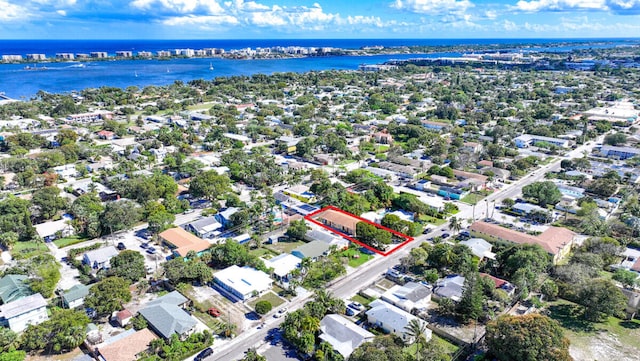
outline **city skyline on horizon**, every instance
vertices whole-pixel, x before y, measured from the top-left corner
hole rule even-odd
[[[291,0],[227,1],[207,0],[0,0],[0,39],[88,40],[173,39],[177,40],[216,39],[240,40],[253,39],[542,39],[581,38],[626,38],[640,37],[640,0],[411,0],[355,1],[346,4],[338,0],[299,1]]]

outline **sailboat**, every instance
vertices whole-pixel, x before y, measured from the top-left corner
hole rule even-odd
[[[137,71],[134,71],[134,75],[137,79],[138,76]]]
[[[168,67],[167,68],[167,73],[170,73],[170,71]]]
[[[214,70],[214,66],[213,68],[212,63],[210,63],[209,71],[210,69],[210,71]]]

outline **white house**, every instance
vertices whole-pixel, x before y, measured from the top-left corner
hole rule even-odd
[[[409,342],[413,341],[410,336],[406,334],[407,327],[412,320],[416,320],[423,325],[427,322],[401,309],[386,302],[379,300],[375,300],[368,305],[372,308],[366,312],[368,323],[383,330],[384,332],[393,334],[399,337],[405,342]],[[430,329],[425,329],[425,337],[427,341],[431,339],[432,333]]]
[[[98,249],[86,252],[83,257],[83,263],[88,265],[94,269],[101,269],[103,268],[108,269],[110,266],[109,262],[112,257],[118,255],[118,252],[114,246],[109,246]]]
[[[278,281],[283,282],[288,282],[288,279],[292,271],[293,271],[299,267],[302,259],[288,253],[284,253],[282,254],[264,261],[266,267],[273,269],[272,273]]]
[[[233,265],[214,274],[214,282],[225,290],[241,300],[246,300],[254,296],[254,294],[261,294],[270,289],[272,285],[272,279],[265,273],[247,266],[243,267]]]
[[[371,341],[376,335],[356,325],[352,322],[337,314],[328,314],[321,320],[320,325],[321,334],[319,338],[328,343],[347,360],[351,353],[363,343]]]
[[[431,290],[427,287],[419,283],[409,282],[402,286],[396,285],[392,287],[381,296],[381,299],[400,308],[405,311],[410,312],[414,310],[425,310],[429,305],[431,298]]]
[[[73,309],[83,305],[85,297],[89,294],[90,287],[82,284],[77,284],[70,288],[70,289],[63,293],[62,298],[64,305],[68,308]]]
[[[36,325],[48,320],[48,317],[46,309],[46,300],[39,293],[19,299],[15,301],[4,304],[0,306],[0,326],[8,327],[15,332],[21,332],[26,329],[29,324]]]

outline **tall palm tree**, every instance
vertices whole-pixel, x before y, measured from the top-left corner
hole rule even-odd
[[[420,320],[414,317],[405,327],[405,334],[408,338],[407,342],[411,345],[415,344],[416,348],[415,357],[416,361],[420,361],[420,349],[426,341],[427,326],[426,322]]]
[[[456,235],[462,228],[462,223],[457,217],[453,217],[450,219],[449,226],[454,232]]]

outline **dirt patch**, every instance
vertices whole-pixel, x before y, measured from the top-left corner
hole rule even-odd
[[[70,352],[58,355],[43,355],[39,354],[35,355],[31,355],[27,354],[25,361],[65,361],[72,360],[77,357],[83,354],[82,350],[80,348],[76,348]]]
[[[571,342],[569,351],[574,360],[587,361],[609,360],[624,361],[640,361],[640,356],[637,348],[622,343],[613,335],[607,332],[600,332],[591,336],[581,336],[573,334],[567,334]]]

